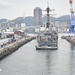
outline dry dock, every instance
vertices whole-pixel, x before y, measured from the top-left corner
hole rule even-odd
[[[1,59],[6,56],[10,54],[15,51],[22,46],[27,43],[34,39],[34,37],[28,37],[26,38],[24,37],[12,43],[8,44],[5,44],[7,45],[3,48],[0,48],[0,59]]]

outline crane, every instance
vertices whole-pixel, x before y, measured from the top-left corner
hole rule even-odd
[[[75,28],[75,18],[73,8],[72,6],[73,0],[69,0],[70,6],[71,17],[70,18],[70,27],[69,32],[71,33],[75,33],[74,26]]]

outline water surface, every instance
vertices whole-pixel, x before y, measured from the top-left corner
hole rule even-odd
[[[59,37],[58,44],[58,50],[37,50],[35,49],[35,45],[37,44],[36,40],[34,40],[30,42],[23,46],[13,53],[0,61],[0,75],[75,75],[75,47],[69,43],[65,40],[63,40],[60,38]]]

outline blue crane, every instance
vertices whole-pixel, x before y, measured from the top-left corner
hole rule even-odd
[[[71,12],[70,24],[70,27],[69,32],[71,33],[75,33],[75,19],[74,12]]]

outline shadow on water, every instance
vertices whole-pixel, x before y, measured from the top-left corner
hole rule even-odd
[[[71,50],[75,50],[75,46],[72,44],[70,44],[70,46]]]
[[[70,55],[70,61],[69,65],[70,71],[70,75],[74,75],[75,73],[75,63],[74,65],[75,61],[74,58],[75,60],[75,46],[71,44],[70,45],[71,50]]]
[[[49,75],[54,74],[53,71],[53,67],[57,61],[56,61],[58,57],[57,58],[58,54],[58,51],[56,50],[37,50],[37,52],[42,53],[44,53],[45,54],[44,59],[42,71],[42,75]],[[55,61],[54,62],[54,60],[55,60]]]

